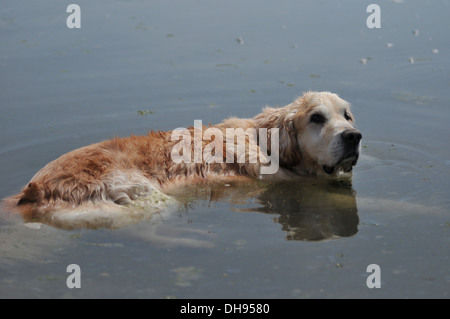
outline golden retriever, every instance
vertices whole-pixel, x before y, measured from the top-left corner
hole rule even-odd
[[[343,172],[350,172],[359,158],[361,134],[354,126],[354,119],[348,102],[329,92],[306,92],[290,104],[280,108],[266,107],[261,113],[250,119],[230,118],[215,126],[204,126],[166,132],[151,132],[144,136],[134,136],[109,140],[83,147],[63,155],[42,168],[19,194],[9,198],[7,202],[24,213],[40,214],[75,208],[86,204],[92,206],[106,204],[116,206],[127,205],[156,191],[165,193],[171,186],[189,183],[217,180],[239,180],[251,178],[289,178],[305,175],[316,175],[337,176]],[[210,128],[225,135],[233,128],[245,130],[252,129],[257,136],[255,145],[258,156],[251,157],[251,134],[246,134],[244,146],[239,145],[238,136],[227,137],[227,143],[231,141],[231,148],[215,136],[204,137]],[[276,163],[275,169],[269,172],[263,170]],[[201,151],[210,154],[202,156]],[[239,156],[239,150],[245,154]],[[264,148],[261,141],[266,141]]]

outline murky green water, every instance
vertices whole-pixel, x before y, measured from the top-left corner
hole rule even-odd
[[[351,102],[363,140],[362,155],[351,180],[329,181],[310,179],[293,183],[227,185],[190,189],[176,196],[184,205],[161,213],[122,221],[113,229],[62,229],[50,224],[25,224],[21,217],[2,212],[0,220],[0,297],[62,298],[95,297],[162,298],[422,298],[449,298],[450,274],[450,203],[449,198],[450,156],[448,141],[450,134],[450,82],[449,1],[381,1],[381,29],[368,29],[366,25],[368,1],[103,1],[77,1],[81,8],[82,29],[66,28],[66,3],[42,0],[38,5],[17,1],[3,1],[0,11],[0,167],[0,198],[16,193],[44,164],[73,149],[112,137],[145,134],[149,130],[167,130],[192,125],[195,118],[215,124],[230,116],[252,117],[266,105],[286,105],[305,90],[330,90]],[[81,269],[81,289],[67,289],[67,265],[78,264]],[[381,289],[369,289],[366,284],[369,264],[381,266]]]

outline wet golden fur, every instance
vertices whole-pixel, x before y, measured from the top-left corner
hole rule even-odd
[[[330,143],[336,134],[353,127],[353,117],[349,110],[349,104],[334,94],[327,92],[308,92],[283,108],[266,108],[259,114],[250,119],[230,118],[215,126],[225,134],[226,128],[279,128],[279,162],[280,168],[277,173],[270,176],[261,175],[262,163],[226,163],[225,158],[227,150],[223,149],[224,163],[175,163],[171,156],[171,150],[178,141],[171,139],[171,132],[151,132],[144,136],[133,136],[125,138],[117,138],[86,146],[68,153],[49,163],[38,172],[20,193],[6,200],[10,207],[18,208],[23,213],[45,213],[77,207],[81,205],[100,205],[104,203],[115,205],[130,204],[136,199],[155,190],[164,192],[175,185],[215,180],[239,180],[251,178],[288,178],[301,175],[326,175],[323,170],[324,165],[337,166],[333,175],[338,174],[340,163],[331,155],[340,145],[328,147],[329,151],[324,150],[320,143]],[[320,128],[310,123],[310,117],[317,107],[331,119]],[[210,141],[202,141],[203,150]],[[344,170],[348,171],[350,163],[345,165]],[[190,126],[189,130],[193,136],[194,128]],[[309,138],[303,142],[303,134]]]

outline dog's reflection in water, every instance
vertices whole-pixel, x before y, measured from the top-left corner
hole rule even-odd
[[[256,182],[248,184],[220,184],[196,189],[192,188],[183,195],[191,195],[189,203],[193,209],[201,201],[213,202],[222,201],[228,201],[236,205],[236,211],[245,212],[257,212],[269,214],[273,214],[273,220],[281,225],[286,234],[285,239],[290,240],[298,240],[317,241],[351,236],[357,233],[359,220],[355,194],[349,179],[329,180],[308,178],[300,181],[290,182],[268,183]],[[243,209],[242,206],[248,206],[249,201],[255,203],[255,198],[257,203]]]
[[[357,233],[357,229],[359,222],[355,193],[349,184],[337,182],[329,182],[324,185],[321,183],[314,183],[295,185],[284,184],[271,187],[260,197],[263,207],[255,209],[257,211],[272,214],[279,214],[273,220],[282,225],[282,230],[286,231],[286,239],[291,240],[309,240],[313,241],[352,236]]]
[[[221,183],[192,187],[180,187],[174,190],[163,198],[166,205],[160,210],[153,207],[147,208],[155,203],[154,199],[145,209],[145,205],[134,207],[125,207],[120,211],[103,214],[101,209],[94,212],[72,213],[68,212],[56,213],[51,216],[41,215],[23,216],[26,223],[37,222],[64,229],[88,228],[92,229],[105,228],[120,228],[145,221],[152,220],[151,229],[144,230],[140,229],[136,231],[149,240],[156,240],[162,242],[182,244],[184,236],[176,231],[167,232],[167,227],[163,221],[187,212],[194,218],[196,207],[212,205],[216,202],[227,202],[233,204],[234,211],[273,214],[273,221],[280,224],[287,240],[298,240],[317,241],[351,236],[357,233],[359,221],[355,196],[355,192],[352,188],[351,181],[347,179],[334,179],[306,178],[298,181],[282,182],[275,183],[271,182],[254,181],[238,182],[229,184]],[[180,232],[201,231],[196,229],[186,229]]]

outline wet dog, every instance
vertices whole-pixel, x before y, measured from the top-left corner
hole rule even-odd
[[[244,180],[250,178],[294,178],[305,175],[337,176],[342,173],[349,173],[358,160],[362,134],[354,127],[354,118],[350,110],[350,105],[337,95],[327,92],[307,92],[285,107],[277,108],[266,107],[260,114],[248,119],[230,118],[217,125],[208,127],[191,127],[185,130],[193,139],[184,139],[184,148],[180,147],[180,139],[173,139],[175,131],[161,132],[151,132],[144,136],[133,136],[125,138],[117,138],[83,147],[68,153],[49,163],[38,172],[20,193],[5,200],[12,206],[26,213],[40,214],[76,208],[83,206],[87,209],[94,207],[131,206],[136,200],[147,197],[156,192],[163,194],[170,188],[179,184],[223,180]],[[230,145],[216,146],[214,157],[221,156],[223,161],[210,161],[207,156],[200,157],[200,161],[190,161],[191,156],[185,156],[183,161],[172,159],[175,153],[191,151],[195,153],[195,135],[202,134],[212,127],[225,136],[228,129],[241,129],[246,132],[252,131],[259,136],[254,137],[257,154],[266,153],[277,165],[277,170],[268,174],[263,171],[268,164],[267,157],[265,161],[258,155],[254,161],[250,160],[251,133],[244,136],[246,153],[243,160],[234,151],[239,149],[238,138],[234,136]],[[200,151],[212,150],[210,140],[200,137]],[[262,140],[270,141],[263,149]],[[268,135],[262,139],[261,132]]]

